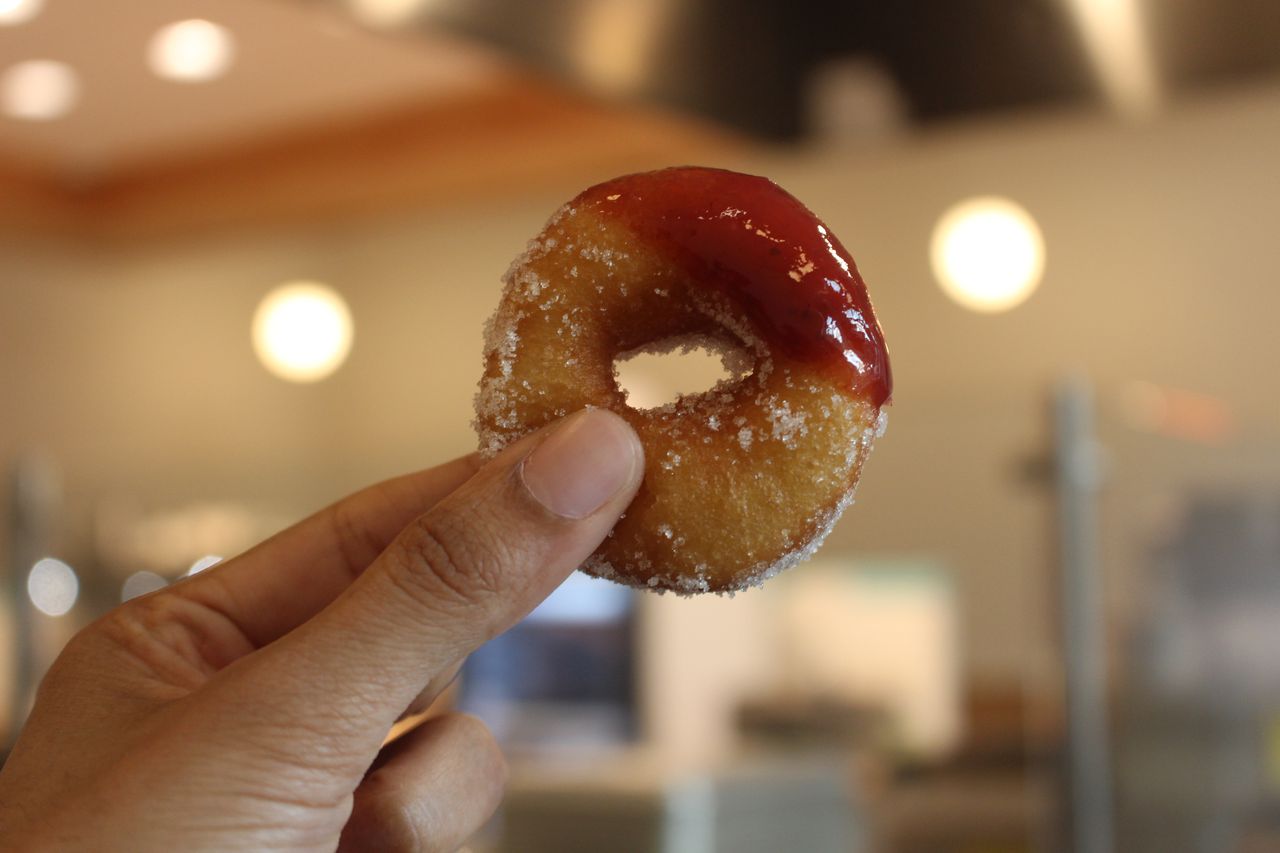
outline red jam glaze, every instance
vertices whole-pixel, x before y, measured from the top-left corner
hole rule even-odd
[[[769,343],[796,360],[821,363],[848,381],[853,390],[878,407],[891,398],[892,378],[886,347],[863,281],[850,255],[825,225],[798,200],[766,178],[712,168],[678,167],[617,178],[584,191],[572,204],[591,206],[603,214],[623,220],[641,239],[665,252],[697,282],[721,291],[738,302]]]

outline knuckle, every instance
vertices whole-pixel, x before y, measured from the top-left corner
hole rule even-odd
[[[149,673],[173,684],[194,687],[213,674],[216,668],[203,652],[202,637],[208,636],[207,614],[197,605],[179,596],[164,591],[130,601],[104,616],[96,626],[99,637],[111,647],[142,666]]]
[[[451,514],[428,513],[413,521],[400,538],[391,567],[392,576],[408,593],[421,599],[427,604],[438,604],[441,600],[466,606],[481,605],[499,593],[501,586],[501,567],[505,562],[501,546],[484,532],[486,525],[478,522],[468,523]]]
[[[355,807],[343,835],[343,849],[391,851],[409,850],[443,853],[454,850],[495,811],[501,800],[506,778],[506,764],[496,742],[486,726],[476,718],[462,714],[446,714],[427,724],[433,728],[430,741],[450,743],[449,753],[466,755],[461,770],[445,785],[411,765],[397,764],[396,759],[368,774],[357,789]]]
[[[37,689],[37,696],[44,701],[93,686],[101,689],[109,685],[113,691],[125,691],[137,702],[147,704],[166,701],[185,695],[205,682],[215,669],[202,653],[198,632],[191,628],[183,603],[171,595],[159,594],[131,601],[115,608],[73,634],[51,665]]]
[[[120,674],[123,663],[135,657],[135,651],[152,637],[150,627],[152,620],[143,609],[143,600],[136,600],[116,607],[75,632],[65,644],[51,665],[41,684],[56,685],[67,679],[77,680],[86,675]]]
[[[173,617],[171,603],[168,596],[148,596],[118,606],[75,634],[65,647],[63,655],[70,660],[92,659],[100,661],[105,657],[123,655],[128,659],[149,661],[165,650],[169,625]]]
[[[344,839],[351,848],[362,850],[394,851],[414,851],[435,850],[428,843],[428,837],[419,823],[422,818],[422,810],[406,800],[400,786],[386,773],[375,771],[361,783],[351,817],[344,832]]]

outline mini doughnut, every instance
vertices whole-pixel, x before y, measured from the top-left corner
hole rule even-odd
[[[634,426],[646,450],[646,472],[639,494],[609,536],[581,568],[588,573],[634,586],[682,593],[729,592],[756,584],[812,555],[850,502],[873,441],[883,432],[892,379],[884,340],[855,263],[832,233],[797,200],[767,179],[716,169],[684,167],[621,177],[588,189],[559,210],[508,271],[500,304],[485,330],[485,370],[476,399],[476,425],[482,453],[491,455],[520,437],[586,406],[610,408]],[[632,409],[616,380],[615,362],[638,352],[696,346],[715,347],[733,378],[657,409]]]

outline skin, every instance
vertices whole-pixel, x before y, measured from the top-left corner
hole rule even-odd
[[[526,615],[594,550],[636,493],[643,471],[642,450],[629,426],[607,411],[581,412],[513,445],[486,464],[471,456],[368,488],[322,511],[242,555],[151,595],[124,604],[75,635],[38,690],[35,707],[0,777],[0,848],[25,851],[321,851],[447,851],[457,849],[497,808],[505,776],[503,757],[481,722],[461,714],[434,716],[384,748],[387,731],[407,710],[424,706],[447,684],[467,654]]]

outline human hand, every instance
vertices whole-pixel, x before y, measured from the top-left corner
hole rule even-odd
[[[644,472],[641,445],[625,421],[604,410],[585,410],[524,439],[483,465],[473,456],[363,490],[233,559],[158,592],[123,604],[74,636],[41,684],[32,713],[0,777],[0,847],[32,851],[367,850],[451,851],[459,846],[497,807],[505,774],[502,758],[484,725],[465,715],[438,715],[381,750],[388,729],[405,710],[436,695],[470,652],[523,617],[593,551],[631,500]]]

